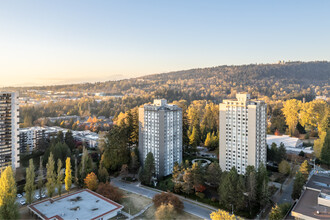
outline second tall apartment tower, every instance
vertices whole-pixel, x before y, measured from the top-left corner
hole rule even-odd
[[[225,100],[220,105],[219,113],[220,115],[220,127],[219,132],[220,136],[219,151],[219,163],[222,170],[229,171],[232,167],[236,168],[239,174],[245,174],[246,168],[247,166],[252,165],[257,169],[262,162],[266,166],[266,152],[267,148],[266,143],[266,104],[262,101],[258,101],[250,100],[250,94],[237,94],[236,96],[237,100]]]
[[[155,160],[155,172],[158,178],[172,174],[173,168],[176,161],[179,165],[182,161],[182,109],[175,105],[169,105],[166,100],[162,99],[154,100],[154,104],[145,105],[141,108],[139,108],[139,147],[140,161],[144,164],[146,157],[149,152],[152,152]]]

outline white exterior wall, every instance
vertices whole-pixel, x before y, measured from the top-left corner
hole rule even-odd
[[[155,100],[153,105],[145,105],[144,107],[139,109],[139,142],[140,160],[143,164],[146,157],[149,152],[153,153],[155,160],[155,172],[158,177],[170,175],[172,173],[175,162],[182,163],[182,110],[174,105],[167,105],[166,100]]]
[[[254,165],[256,168],[262,163],[266,164],[266,106],[263,102],[257,101],[249,101],[249,94],[237,94],[237,100],[224,100],[219,107],[220,126],[219,151],[219,163],[222,169],[229,171],[234,166],[237,170],[239,174],[244,174],[248,165]]]

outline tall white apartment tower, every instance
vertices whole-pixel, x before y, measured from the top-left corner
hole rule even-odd
[[[239,174],[245,174],[246,168],[247,166],[252,165],[256,168],[262,163],[266,166],[266,153],[267,149],[266,142],[266,104],[262,101],[258,101],[250,100],[250,94],[237,94],[236,96],[237,100],[224,100],[220,105],[219,113],[220,120],[219,133],[220,137],[219,140],[219,163],[222,170],[229,171],[232,167],[236,168]]]
[[[180,163],[182,162],[182,109],[175,105],[169,105],[165,99],[158,100],[154,100],[153,104],[144,105],[144,107],[139,108],[139,151],[140,161],[144,164],[146,157],[149,152],[152,152],[155,160],[155,172],[158,178],[172,174],[173,168],[175,162]]]
[[[18,93],[14,92],[0,92],[0,168],[6,167],[12,165],[14,171],[19,165],[19,106]]]

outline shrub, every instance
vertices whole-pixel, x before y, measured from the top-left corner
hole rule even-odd
[[[116,202],[120,202],[123,196],[123,193],[120,191],[119,191],[117,187],[115,187],[108,182],[104,183],[100,183],[96,191],[96,192],[105,197]]]
[[[200,192],[196,192],[196,196],[197,196],[202,199],[205,198],[205,194]]]
[[[285,160],[281,160],[283,161],[279,164],[279,172],[285,175],[289,175],[290,173],[291,167],[289,163]]]
[[[157,209],[155,213],[156,220],[157,219],[162,220],[166,219],[167,220],[174,219],[175,214],[176,216],[176,211],[174,206],[171,204],[161,204]]]
[[[155,195],[153,199],[154,204],[156,208],[160,207],[163,203],[165,205],[172,204],[177,212],[181,212],[183,210],[184,206],[182,201],[177,196],[172,193],[170,193],[162,192],[162,193]]]
[[[212,202],[216,202],[217,200],[217,198],[216,197],[212,197],[211,200]]]

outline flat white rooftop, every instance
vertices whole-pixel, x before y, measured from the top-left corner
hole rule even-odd
[[[117,215],[117,212],[121,210],[123,206],[112,201],[94,192],[87,189],[84,189],[68,195],[67,195],[54,199],[48,199],[29,205],[28,208],[38,216],[42,219],[55,219],[59,220],[61,219],[65,220],[80,219],[101,219],[104,217],[108,219],[107,217],[112,214]]]
[[[270,147],[272,143],[276,143],[278,148],[281,143],[282,143],[286,146],[284,147],[289,147],[293,148],[298,147],[302,147],[303,144],[302,141],[297,138],[288,136],[288,135],[277,136],[275,135],[267,135],[267,143]]]

